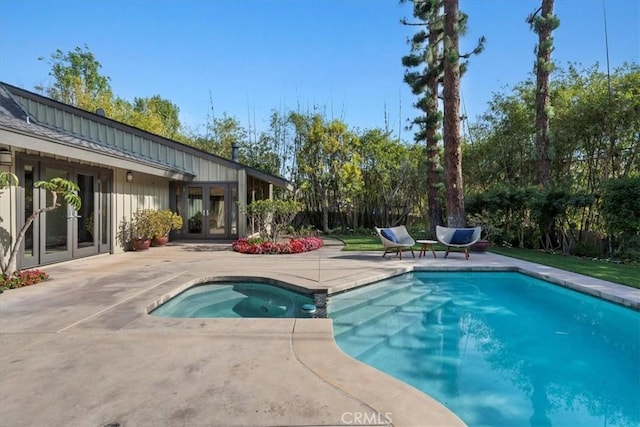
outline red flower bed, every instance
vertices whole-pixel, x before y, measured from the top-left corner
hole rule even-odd
[[[8,278],[0,275],[0,289],[13,289],[26,286],[37,284],[48,279],[49,275],[45,272],[37,269],[32,270],[16,271],[13,276]]]
[[[293,238],[288,242],[280,242],[276,243],[267,241],[263,242],[250,243],[247,239],[241,239],[237,240],[232,243],[232,248],[235,252],[254,254],[287,254],[300,253],[314,250],[323,246],[323,242],[320,238],[314,237],[303,237],[299,238]]]

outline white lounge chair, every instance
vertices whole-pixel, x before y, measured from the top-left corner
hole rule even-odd
[[[390,252],[394,252],[399,255],[400,259],[402,259],[402,250],[410,250],[415,259],[415,255],[413,248],[416,242],[408,233],[405,226],[401,224],[401,226],[382,228],[374,227],[379,236],[382,243],[385,248],[384,257]]]
[[[481,235],[481,227],[465,228],[460,228],[436,226],[436,236],[438,241],[442,244],[446,246],[445,258],[447,257],[452,247],[464,249],[465,259],[469,260],[469,247],[478,241]]]

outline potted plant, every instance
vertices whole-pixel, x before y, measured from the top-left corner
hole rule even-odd
[[[129,229],[131,241],[134,250],[144,250],[149,248],[153,234],[153,227],[152,219],[154,210],[149,209],[139,209],[133,213]]]
[[[153,211],[150,215],[150,220],[152,229],[151,236],[152,237],[151,244],[155,246],[164,246],[168,241],[170,231],[182,228],[183,224],[182,217],[168,209],[165,210]]]
[[[470,250],[473,252],[480,253],[486,252],[486,251],[490,244],[490,236],[494,229],[495,228],[488,214],[484,210],[482,213],[469,216],[469,224],[476,226],[480,226],[482,230],[481,237],[477,242],[470,246]]]

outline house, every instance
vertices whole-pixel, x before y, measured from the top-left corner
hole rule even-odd
[[[44,207],[50,194],[33,186],[33,182],[59,177],[78,183],[82,206],[79,212],[66,205],[39,216],[25,237],[17,266],[22,269],[103,253],[116,253],[124,250],[124,245],[118,235],[123,223],[138,209],[169,209],[182,215],[184,226],[172,236],[179,239],[232,240],[249,233],[245,208],[250,201],[272,198],[274,187],[291,189],[286,180],[238,163],[235,159],[227,159],[110,119],[100,109],[95,114],[5,83],[0,83],[0,171],[10,171],[19,178],[19,185],[0,193],[0,249],[4,252],[28,216],[36,209]]]

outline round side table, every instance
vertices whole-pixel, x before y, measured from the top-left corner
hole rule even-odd
[[[419,253],[419,258],[424,255],[426,255],[426,249],[430,249],[432,253],[434,258],[436,258],[436,254],[433,245],[437,243],[437,241],[433,240],[416,240],[417,243],[421,245]]]

